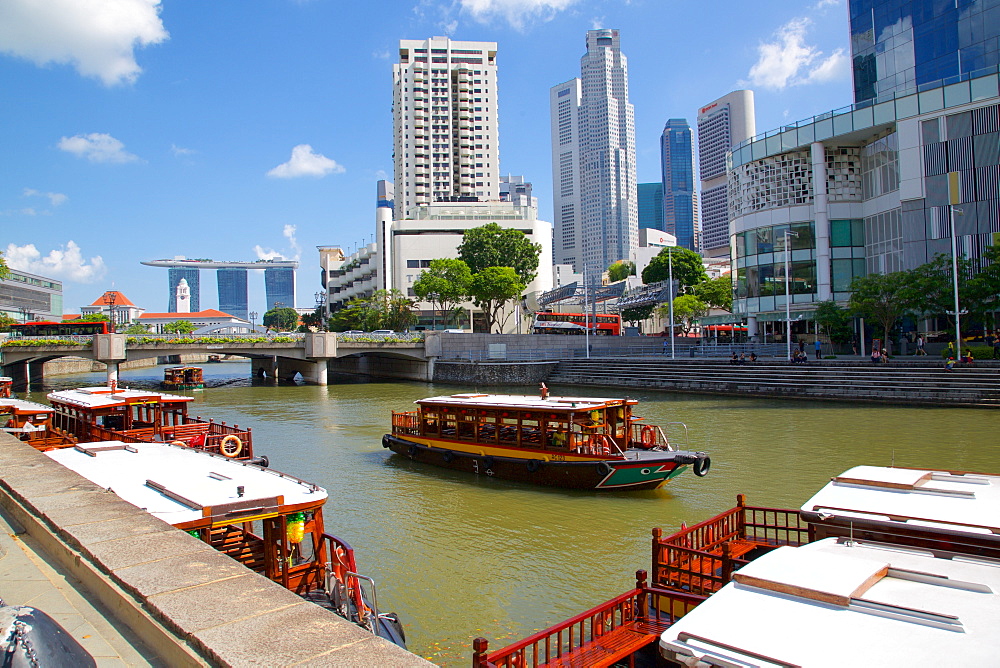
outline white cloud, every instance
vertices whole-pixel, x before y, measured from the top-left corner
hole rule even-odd
[[[172,144],[170,150],[173,155],[179,157],[192,155],[198,152],[193,149],[185,148]]]
[[[321,154],[314,153],[312,147],[307,144],[301,144],[293,147],[290,160],[268,171],[267,176],[274,178],[294,178],[305,176],[323,177],[331,173],[343,173],[346,169],[333,160],[326,157]]]
[[[49,199],[51,205],[55,207],[65,202],[68,198],[65,194],[50,192],[43,192],[33,189],[25,188],[22,194],[26,197],[44,197]]]
[[[49,277],[83,283],[92,283],[101,279],[106,274],[106,266],[101,256],[94,256],[88,260],[84,258],[80,248],[74,241],[70,240],[62,248],[51,250],[45,257],[32,243],[21,247],[9,243],[5,251],[6,263],[12,268]]]
[[[98,163],[124,163],[138,161],[139,157],[124,150],[124,144],[116,138],[104,133],[91,133],[84,135],[78,135],[71,137],[62,137],[58,145],[58,149],[86,158],[91,162]]]
[[[298,260],[301,255],[301,248],[296,239],[296,234],[297,226],[288,224],[285,224],[283,230],[283,236],[287,238],[292,249],[296,253],[293,259]]]
[[[258,259],[263,260],[281,260],[285,259],[282,254],[269,248],[265,248],[259,245],[254,245],[254,251]]]
[[[820,0],[810,9],[816,10],[820,10],[824,9],[828,7],[836,6],[840,5],[840,0]]]
[[[41,66],[51,63],[72,64],[81,75],[100,79],[106,86],[134,82],[142,70],[135,61],[134,49],[166,41],[170,37],[159,18],[160,0],[3,0],[0,4],[0,52],[23,58]]]
[[[497,18],[505,19],[511,27],[522,31],[526,22],[544,22],[552,19],[557,12],[564,10],[577,2],[577,0],[458,0],[462,10],[481,23],[488,23]]]
[[[838,49],[827,57],[815,47],[806,43],[806,34],[813,23],[809,18],[801,17],[792,20],[780,28],[775,34],[773,41],[763,43],[758,46],[758,60],[749,71],[750,84],[759,87],[781,90],[791,86],[830,81],[845,76],[848,71],[848,61],[843,49]]]

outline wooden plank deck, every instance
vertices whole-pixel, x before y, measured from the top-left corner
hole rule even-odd
[[[549,668],[604,668],[630,657],[648,645],[657,641],[659,637],[670,625],[669,621],[638,620],[619,627],[588,642],[559,657],[540,665]]]

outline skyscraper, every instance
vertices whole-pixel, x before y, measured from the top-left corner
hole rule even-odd
[[[269,267],[264,270],[266,305],[267,309],[286,307],[295,308],[295,269],[288,267]]]
[[[664,230],[677,238],[677,245],[696,251],[700,251],[696,233],[697,223],[695,215],[695,197],[693,167],[692,135],[690,127],[685,119],[668,119],[661,137],[661,167],[662,173]]]
[[[650,228],[664,232],[664,193],[663,184],[659,182],[641,183],[637,184],[638,214],[638,229]]]
[[[247,270],[240,268],[218,268],[217,273],[217,283],[219,303],[219,310],[247,321],[249,316],[247,285]]]
[[[735,145],[755,135],[755,123],[753,93],[747,89],[731,93],[702,107],[697,118],[701,188],[701,244],[703,254],[708,257],[729,256],[730,249],[726,154]]]
[[[946,79],[951,83],[980,76],[991,68],[994,72],[1000,62],[1000,17],[996,2],[969,1],[939,2],[924,0],[903,3],[898,0],[849,0],[851,44],[855,102],[889,99],[925,90]]]
[[[584,267],[590,276],[597,276],[615,261],[629,258],[638,241],[638,210],[635,153],[634,110],[628,99],[627,58],[621,53],[619,30],[602,29],[588,31],[586,37],[587,51],[581,59],[581,78],[552,88],[550,95],[550,112],[552,116],[553,172],[558,261],[567,262],[571,251],[576,269]],[[568,224],[574,224],[575,235],[567,235]],[[562,195],[569,183],[571,193]]]
[[[168,272],[169,293],[168,304],[168,312],[177,312],[177,305],[176,300],[177,288],[181,280],[186,280],[188,286],[190,291],[190,307],[192,312],[196,312],[200,311],[200,270],[197,268],[175,267],[169,267]]]
[[[394,89],[393,108],[394,121],[395,219],[405,219],[414,206],[441,201],[495,200],[499,198],[499,164],[496,65],[497,46],[495,42],[454,41],[446,37],[433,37],[426,40],[400,40],[399,62],[393,66]]]

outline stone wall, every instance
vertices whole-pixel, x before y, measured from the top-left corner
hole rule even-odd
[[[375,377],[422,381],[431,381],[431,364],[422,360],[407,359],[371,354],[332,359],[328,361],[328,373],[341,373],[363,375]]]
[[[439,361],[434,364],[433,380],[437,382],[476,386],[496,386],[519,385],[536,386],[545,380],[558,364],[558,362],[494,362],[472,363]]]

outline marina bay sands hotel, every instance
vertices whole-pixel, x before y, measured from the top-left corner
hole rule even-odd
[[[190,292],[192,313],[200,311],[200,269],[217,269],[218,303],[219,310],[245,320],[249,320],[248,291],[248,270],[263,270],[264,276],[267,309],[295,306],[295,272],[298,267],[298,261],[282,260],[260,260],[253,262],[229,262],[198,259],[173,259],[141,262],[142,265],[168,268],[169,296],[168,312],[176,312],[177,304],[176,300],[177,288],[182,279],[186,280]]]

